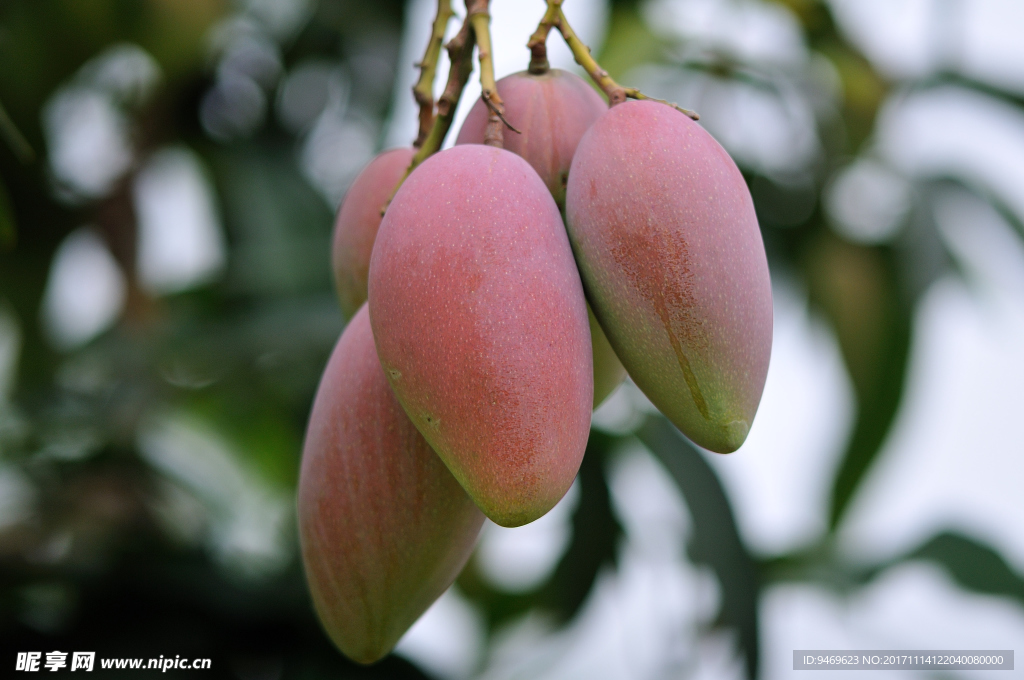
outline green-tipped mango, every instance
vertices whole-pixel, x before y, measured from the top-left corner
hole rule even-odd
[[[387,383],[375,351],[367,309],[365,304],[344,331],[327,365],[313,406],[305,442],[298,493],[299,534],[306,576],[317,613],[330,638],[347,657],[366,665],[386,655],[415,621],[454,581],[473,549],[483,521],[482,514],[406,416]]]
[[[382,219],[381,210],[394,191],[412,160],[413,150],[409,148],[399,148],[383,152],[374,158],[359,174],[347,192],[337,215],[334,227],[332,247],[332,265],[339,302],[346,319],[350,319],[367,299],[367,279],[370,257],[374,241]]]
[[[767,373],[772,337],[772,299],[767,261],[750,194],[741,173],[724,149],[693,120],[666,105],[650,101],[631,101],[613,107],[590,128],[577,149],[569,177],[566,210],[568,232],[593,311],[633,381],[680,430],[700,446],[718,452],[733,452],[744,442],[756,412]]]
[[[627,374],[625,369],[612,348],[608,339],[602,330],[588,303],[588,321],[590,327],[592,342],[594,390],[593,408],[596,409],[625,379]]]
[[[369,269],[369,302],[375,343],[389,382],[407,414],[483,512],[499,525],[516,526],[535,520],[552,508],[570,487],[578,471],[589,434],[593,389],[591,342],[583,290],[557,206],[535,171],[521,158],[505,150],[476,145],[460,145],[430,157],[412,173],[395,196],[379,229]]]

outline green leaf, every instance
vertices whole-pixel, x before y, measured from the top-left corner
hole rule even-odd
[[[694,523],[694,534],[689,549],[691,558],[696,562],[707,564],[714,570],[722,588],[722,607],[719,617],[719,624],[736,628],[739,633],[739,642],[744,652],[748,676],[756,679],[759,665],[758,608],[760,578],[754,561],[741,540],[727,496],[712,468],[693,445],[688,441],[664,417],[650,417],[637,433],[641,441],[664,465],[685,497]]]
[[[944,567],[960,586],[973,592],[1012,598],[1024,605],[1024,577],[1012,570],[1000,554],[992,548],[972,538],[952,532],[945,532],[937,535],[903,559],[928,559]]]
[[[911,341],[913,302],[898,285],[896,258],[891,249],[867,247],[848,243],[828,233],[821,237],[809,248],[806,267],[811,299],[825,314],[835,331],[856,396],[856,421],[833,484],[829,523],[833,529],[839,524],[857,489],[876,458],[893,423],[902,398]]]
[[[210,157],[225,209],[226,223],[234,246],[226,284],[233,290],[270,296],[307,293],[332,288],[330,249],[333,214],[324,201],[301,175],[290,152],[277,149],[267,149],[251,143],[234,148],[216,150]]]
[[[974,195],[991,206],[1012,228],[1020,238],[1024,239],[1024,217],[1007,204],[1005,200],[998,194],[962,177],[948,176],[939,176],[930,179],[928,183],[932,188],[941,189],[951,187],[956,187],[964,190]]]
[[[601,66],[611,74],[613,78],[621,78],[640,65],[660,60],[668,46],[664,39],[654,34],[641,16],[635,3],[619,2],[613,7],[609,22],[609,32],[601,49],[597,52]],[[560,37],[553,35],[548,40],[561,41]]]
[[[613,511],[605,469],[605,464],[609,451],[621,439],[592,430],[585,455],[577,479],[580,485],[580,500],[573,516],[573,538],[542,594],[543,603],[563,621],[574,617],[591,591],[602,566],[615,565],[618,543],[623,531]]]
[[[1001,101],[1024,111],[1024,97],[998,87],[963,75],[950,72],[943,72],[917,83],[912,87],[911,92],[918,92],[951,85],[971,90],[978,93]]]
[[[602,568],[615,565],[617,547],[623,531],[613,511],[605,470],[605,463],[610,451],[626,439],[592,430],[577,479],[580,486],[580,499],[573,515],[573,532],[571,542],[549,578],[530,592],[509,593],[493,588],[481,574],[474,556],[459,577],[457,585],[485,611],[490,631],[536,607],[552,612],[557,620],[564,623],[576,615],[590,593]]]

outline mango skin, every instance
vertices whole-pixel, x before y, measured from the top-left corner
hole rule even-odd
[[[625,379],[627,374],[625,369],[615,353],[608,339],[599,324],[589,304],[587,310],[592,342],[594,393],[593,408],[597,409],[603,402]]]
[[[593,311],[634,382],[679,429],[698,445],[715,452],[732,452],[744,442],[756,412],[766,377],[772,342],[772,300],[768,266],[752,200],[742,175],[725,150],[696,123],[668,106],[651,101],[631,101],[615,106],[592,126],[580,143],[572,165],[567,192],[567,228]]]
[[[603,98],[584,80],[572,73],[557,68],[540,75],[520,72],[504,77],[495,84],[505,106],[505,117],[521,134],[504,129],[504,148],[525,159],[536,171],[550,191],[560,209],[564,210],[567,177],[576,148],[584,133],[609,108]],[[460,129],[456,144],[482,144],[488,117],[487,108],[481,98],[474,105]]]
[[[330,638],[345,655],[359,663],[370,664],[386,655],[421,614],[450,586],[466,562],[476,542],[484,518],[480,512],[412,424],[393,395],[377,359],[366,304],[346,328],[330,358],[316,396],[305,441],[298,492],[299,536],[307,580],[317,613]]]
[[[375,157],[359,174],[347,192],[336,217],[332,242],[332,265],[339,302],[346,319],[350,319],[367,299],[367,281],[369,262],[374,241],[382,219],[380,211],[403,176],[411,161],[414,151],[409,148],[399,148],[386,151]]]
[[[504,130],[504,148],[525,159],[544,181],[560,209],[564,213],[566,185],[572,160],[579,142],[586,131],[609,108],[603,98],[586,82],[574,74],[560,69],[553,69],[542,75],[519,72],[505,77],[497,82],[497,89],[504,102],[506,119],[521,133]],[[594,409],[625,379],[626,373],[588,307],[594,359]],[[489,113],[483,99],[478,99],[468,115],[457,137],[456,144],[482,144]]]
[[[543,183],[526,161],[508,151],[477,145],[460,145],[430,157],[410,175],[396,195],[379,230],[370,264],[369,303],[377,351],[391,386],[407,414],[483,512],[501,526],[519,526],[541,517],[563,497],[577,474],[589,434],[593,388],[591,342],[583,290],[558,209]]]

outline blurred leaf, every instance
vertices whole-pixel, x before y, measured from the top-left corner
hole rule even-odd
[[[933,561],[944,567],[958,584],[968,590],[979,593],[1009,597],[1024,605],[1024,577],[1012,570],[1000,554],[995,550],[972,538],[952,532],[944,532],[934,537],[903,559],[924,559]]]
[[[484,608],[490,631],[536,607],[552,612],[562,624],[576,615],[590,593],[602,568],[615,565],[618,543],[623,531],[612,508],[605,468],[610,450],[624,439],[592,430],[577,479],[580,485],[580,498],[572,519],[573,529],[571,542],[549,578],[528,593],[509,593],[493,588],[481,574],[475,560],[471,560],[458,579],[460,589]]]
[[[525,593],[510,593],[494,588],[487,580],[480,569],[475,552],[458,577],[456,583],[458,589],[480,607],[485,618],[488,631],[492,633],[503,624],[523,615],[536,605],[538,590]]]
[[[627,75],[630,70],[642,64],[659,61],[665,50],[666,44],[661,38],[653,34],[641,16],[635,3],[618,2],[613,6],[609,24],[609,32],[598,56],[600,64],[613,78],[620,79]],[[555,30],[549,40],[562,40]]]
[[[18,159],[23,163],[29,163],[35,159],[35,154],[33,149],[9,116],[1,101],[0,104],[0,137],[2,137]]]
[[[17,233],[13,211],[6,188],[1,178],[0,181],[0,252],[12,250],[17,240]]]
[[[714,571],[721,585],[722,601],[719,624],[734,627],[739,631],[739,643],[744,653],[748,677],[757,678],[759,663],[758,600],[760,580],[756,565],[743,544],[726,494],[713,470],[694,446],[687,440],[664,417],[650,417],[637,433],[641,441],[664,465],[683,494],[693,519],[694,533],[689,549],[690,557],[696,562],[709,565]]]
[[[277,406],[260,393],[221,390],[216,393],[203,395],[192,402],[192,410],[214,425],[216,430],[232,442],[232,451],[242,458],[242,462],[256,471],[264,482],[277,489],[288,490],[295,488],[298,474],[301,443],[293,426]]]
[[[330,263],[330,236],[333,216],[323,200],[300,174],[291,150],[247,144],[242,147],[218,152],[212,161],[224,199],[228,225],[235,240],[229,278],[233,288],[257,294],[275,294],[328,289],[332,286]]]
[[[971,193],[982,201],[989,204],[1012,228],[1020,238],[1024,239],[1024,217],[1006,203],[1004,199],[995,192],[986,189],[973,182],[961,177],[949,176],[939,176],[929,180],[930,187],[940,189],[952,187],[956,187]]]
[[[889,86],[864,56],[837,35],[834,40],[822,41],[818,48],[834,65],[841,81],[843,93],[843,119],[846,125],[847,139],[847,153],[854,153],[871,137],[877,112],[888,94]]]
[[[592,429],[585,454],[577,479],[580,485],[580,500],[573,517],[572,541],[542,593],[542,604],[554,611],[563,622],[575,616],[591,591],[602,566],[615,566],[619,540],[623,532],[612,507],[605,467],[608,453],[619,439]]]
[[[777,4],[781,5],[792,11],[800,22],[808,39],[812,44],[824,36],[833,40],[835,36],[835,25],[826,4],[820,0],[773,0]]]
[[[1018,93],[1011,92],[993,85],[953,72],[941,72],[925,80],[919,81],[913,84],[912,90],[918,91],[932,89],[946,85],[951,85],[964,88],[997,99],[1018,109],[1024,109],[1024,96]]]
[[[902,397],[911,339],[912,305],[898,287],[891,250],[849,244],[830,234],[824,234],[811,246],[807,259],[807,277],[812,301],[822,309],[834,328],[857,399],[856,421],[833,485],[830,513],[830,527],[837,526],[862,480],[877,456],[893,422]]]
[[[958,261],[952,257],[940,233],[934,208],[934,200],[937,190],[935,186],[925,182],[915,182],[912,192],[913,201],[912,206],[892,242],[892,250],[896,260],[896,271],[901,289],[911,300],[916,300],[939,279],[951,272],[962,273]]]

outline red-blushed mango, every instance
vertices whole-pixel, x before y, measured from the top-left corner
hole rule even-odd
[[[745,440],[757,409],[765,381],[772,343],[772,299],[767,261],[750,194],[741,173],[724,149],[696,123],[668,106],[650,101],[631,101],[616,106],[595,123],[580,142],[570,174],[567,195],[567,227],[590,303],[613,348],[636,384],[667,417],[698,445],[717,452],[734,452]]]
[[[351,318],[367,299],[367,279],[370,256],[375,238],[382,219],[381,210],[399,182],[410,164],[414,151],[409,148],[399,148],[383,152],[374,158],[359,174],[348,191],[338,212],[334,228],[332,247],[332,264],[339,301],[346,319]]]
[[[564,210],[565,190],[572,159],[579,142],[585,132],[608,108],[604,100],[587,82],[567,71],[553,69],[544,74],[516,73],[497,81],[497,89],[505,104],[505,117],[520,133],[504,130],[504,148],[524,158],[542,178],[560,209]],[[591,317],[590,329],[593,342],[594,372],[594,402],[595,408],[624,380],[626,373],[597,322]],[[480,98],[469,113],[459,133],[456,144],[482,144],[489,113],[485,103]]]
[[[588,438],[593,392],[591,345],[584,294],[557,206],[537,174],[523,159],[505,150],[479,145],[461,145],[431,156],[410,175],[394,198],[381,225],[370,263],[369,304],[378,354],[392,388],[410,418],[483,512],[502,526],[519,526],[542,516],[562,498],[576,476]]]
[[[604,100],[587,82],[567,71],[554,69],[539,75],[521,72],[507,76],[496,83],[498,92],[505,105],[505,117],[521,134],[504,129],[504,148],[524,158],[536,171],[549,189],[560,209],[564,209],[565,188],[574,152],[584,133],[608,108]],[[459,132],[456,144],[482,144],[489,112],[482,99],[475,103]]]
[[[314,606],[328,635],[345,655],[360,663],[371,663],[385,656],[414,622],[454,581],[473,549],[483,521],[482,514],[406,416],[387,383],[375,351],[367,309],[365,304],[346,328],[334,350],[322,378],[309,421],[299,481],[298,512],[302,556]]]

